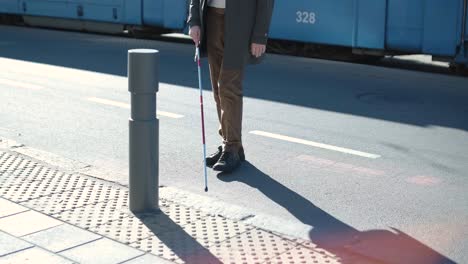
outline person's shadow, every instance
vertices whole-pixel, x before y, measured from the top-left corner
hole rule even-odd
[[[284,208],[300,221],[304,224],[311,226],[311,230],[309,233],[310,240],[318,246],[334,254],[342,259],[342,263],[346,263],[346,255],[350,253],[355,254],[384,263],[393,264],[437,264],[456,263],[401,231],[395,229],[391,232],[386,230],[381,230],[359,231],[334,217],[316,206],[311,202],[264,173],[246,160],[240,169],[230,174],[218,173],[218,179],[227,182],[241,182],[261,192],[267,197]]]
[[[220,260],[176,223],[167,215],[162,210],[145,214],[135,214],[135,215],[154,235],[154,239],[157,239],[165,245],[173,254],[168,253],[164,254],[164,258],[172,258],[169,260],[174,261],[181,262],[188,264],[223,264]],[[158,255],[158,251],[154,254]]]

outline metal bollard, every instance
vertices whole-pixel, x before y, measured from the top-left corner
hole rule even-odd
[[[158,190],[159,180],[159,121],[156,116],[156,94],[158,90],[159,82],[159,51],[147,49],[128,50],[128,89],[131,94],[131,117],[129,120],[129,198],[130,210],[135,213],[146,213],[158,211],[159,194]]]

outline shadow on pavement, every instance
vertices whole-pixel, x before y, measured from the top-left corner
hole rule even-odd
[[[264,64],[247,69],[244,91],[244,96],[299,106],[419,126],[435,126],[448,127],[468,131],[468,88],[468,78],[457,77],[434,74],[391,69],[366,65],[362,65],[284,56],[269,56]],[[196,66],[193,61],[194,52],[192,45],[166,42],[70,32],[66,32],[18,27],[0,26],[1,41],[0,57],[54,65],[115,75],[123,77],[127,76],[127,50],[137,48],[151,48],[161,50],[160,82],[194,88],[198,87]],[[203,77],[207,85],[209,79],[208,68],[204,59],[203,64]],[[210,90],[209,86],[205,85],[205,90]]]
[[[311,226],[312,229],[309,234],[311,241],[320,247],[346,260],[346,252],[363,256],[390,264],[454,264],[455,262],[451,260],[401,231],[394,229],[392,231],[382,230],[359,231],[337,219],[313,204],[313,203],[275,180],[258,169],[251,162],[245,161],[240,169],[231,174],[219,174],[218,179],[225,182],[241,182],[259,191],[274,202],[281,206],[304,224]]]
[[[159,240],[173,252],[177,258],[188,264],[222,264],[222,262],[207,249],[196,240],[192,236],[185,232],[183,228],[176,223],[167,215],[161,211],[157,213],[134,215],[139,218],[144,225],[154,234],[155,238]],[[167,254],[164,256],[167,258]]]

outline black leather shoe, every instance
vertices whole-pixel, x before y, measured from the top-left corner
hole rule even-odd
[[[239,158],[239,153],[233,152],[229,152],[223,151],[220,158],[217,163],[213,166],[213,170],[224,172],[231,172],[237,168],[241,163],[240,156]]]
[[[206,165],[209,167],[213,167],[218,161],[221,156],[222,152],[222,146],[219,146],[217,151],[214,153],[206,157]]]
[[[241,147],[239,151],[239,155],[240,161],[245,161],[245,155],[243,147]]]
[[[211,168],[212,167],[217,163],[221,156],[222,152],[222,146],[218,146],[218,150],[214,153],[206,157],[206,165]],[[245,161],[245,156],[244,149],[242,148],[240,148],[239,153],[239,157],[241,161]]]

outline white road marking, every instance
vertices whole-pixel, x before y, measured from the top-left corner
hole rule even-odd
[[[157,114],[159,115],[172,118],[177,119],[183,118],[185,116],[178,114],[163,111],[159,111],[158,109]]]
[[[130,104],[114,101],[106,99],[97,98],[93,97],[89,98],[88,99],[88,100],[96,103],[107,105],[114,106],[127,109],[130,109]]]
[[[45,88],[42,86],[36,85],[28,83],[20,82],[7,79],[0,78],[0,85],[5,85],[20,88],[32,90],[39,90]]]
[[[130,109],[130,104],[111,100],[93,97],[89,98],[86,100],[101,104],[119,107],[121,108]],[[178,114],[162,111],[157,111],[157,115],[163,116],[176,119],[182,118],[185,116]]]
[[[379,155],[363,152],[350,149],[346,148],[339,147],[311,141],[282,135],[267,132],[261,131],[252,131],[249,133],[265,137],[277,139],[290,142],[306,145],[324,149],[335,151],[358,156],[375,159],[382,157]]]

